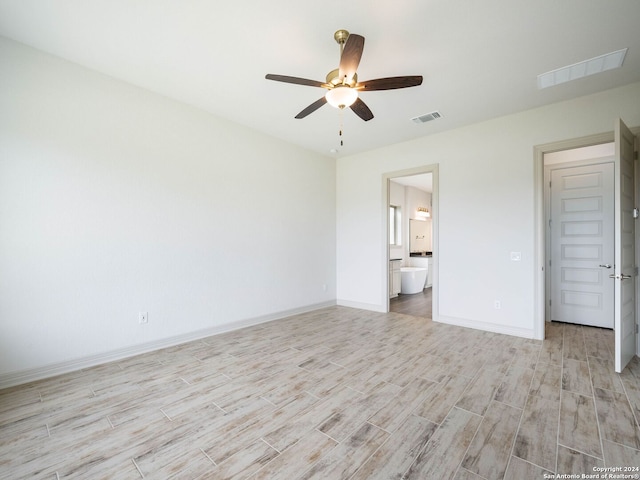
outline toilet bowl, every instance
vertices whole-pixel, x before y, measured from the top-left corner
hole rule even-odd
[[[415,294],[423,291],[427,276],[427,268],[417,267],[401,267],[401,294]]]

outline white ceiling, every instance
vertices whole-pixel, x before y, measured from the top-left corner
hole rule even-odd
[[[395,2],[363,0],[302,2],[298,0],[247,1],[179,0],[0,0],[0,34],[130,83],[195,106],[225,118],[328,156],[335,147],[339,156],[356,153],[483,120],[640,81],[639,0],[400,0]],[[360,81],[389,76],[424,75],[422,86],[401,90],[362,93],[362,97],[376,117],[365,123],[348,110],[344,112],[344,147],[339,147],[340,112],[327,105],[301,121],[293,118],[299,111],[322,96],[325,90],[264,80],[265,73],[290,75],[324,81],[325,75],[338,65],[339,49],[332,34],[342,27],[367,39],[358,74]],[[625,47],[629,48],[623,67],[544,90],[537,90],[536,75]],[[418,126],[409,119],[438,109],[444,118]]]
[[[404,186],[410,186],[426,192],[431,193],[433,189],[432,182],[432,174],[420,174],[401,177],[394,177],[391,181],[395,182]]]

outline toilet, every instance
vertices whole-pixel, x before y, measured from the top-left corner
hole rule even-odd
[[[417,267],[401,267],[401,294],[414,294],[422,292],[424,288],[427,277],[427,268]]]

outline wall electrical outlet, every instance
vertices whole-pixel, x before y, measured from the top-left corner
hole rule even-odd
[[[148,323],[148,312],[139,312],[139,322],[140,324],[144,324]]]
[[[494,303],[494,308],[497,309],[501,309],[501,302],[499,300],[495,300]]]
[[[521,252],[510,252],[510,255],[511,261],[521,261],[522,256]]]

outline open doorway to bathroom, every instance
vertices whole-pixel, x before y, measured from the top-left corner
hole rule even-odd
[[[433,318],[433,293],[434,271],[433,259],[434,251],[434,231],[433,172],[425,172],[406,175],[393,176],[388,179],[388,261],[389,311],[427,318]]]

